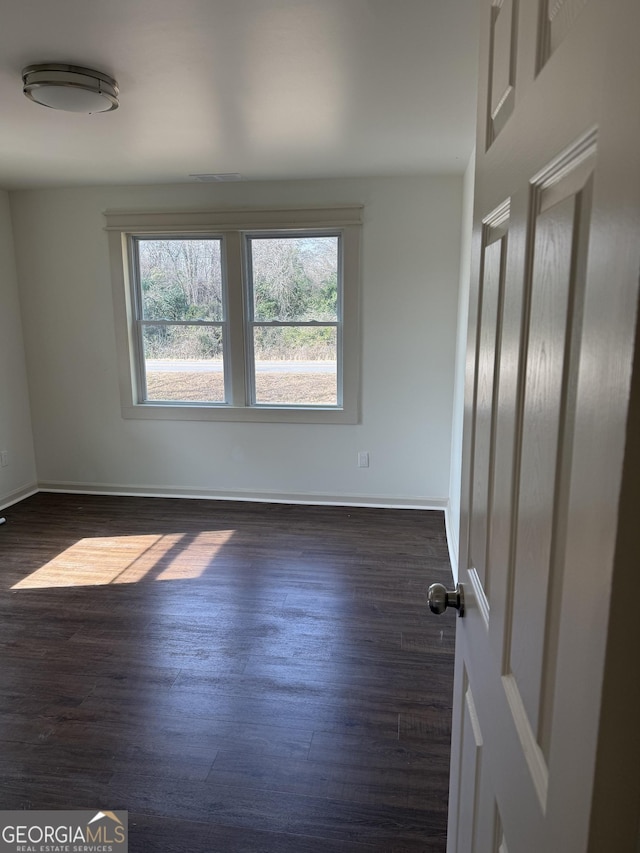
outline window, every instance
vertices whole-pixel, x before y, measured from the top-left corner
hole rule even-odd
[[[341,239],[340,234],[292,236],[293,235],[246,235],[246,254],[249,315],[248,320],[249,366],[251,382],[251,402],[256,405],[338,405],[341,396],[338,384],[338,359],[341,335],[342,280],[339,261]]]
[[[123,417],[128,418],[267,421],[314,423],[357,423],[359,414],[359,247],[361,208],[347,208],[166,214],[106,214],[110,242]]]
[[[223,285],[220,238],[195,239],[134,237],[131,244],[135,286],[136,322],[140,402],[158,402],[163,401],[213,403],[226,401],[224,374],[226,325],[225,295]]]

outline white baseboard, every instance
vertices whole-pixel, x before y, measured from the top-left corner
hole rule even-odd
[[[35,494],[39,491],[38,485],[34,482],[26,485],[18,489],[4,495],[0,495],[0,511],[10,506]]]
[[[445,517],[445,529],[451,566],[454,582],[457,583],[459,575],[458,562],[458,540],[455,531],[454,521],[451,516],[451,508],[448,500],[444,509]]]
[[[289,493],[242,490],[226,490],[222,491],[199,489],[178,489],[171,487],[85,483],[57,481],[42,481],[38,483],[39,491],[47,492],[152,497],[161,497],[277,503],[315,505],[347,506],[434,510],[445,511],[447,503],[446,498],[412,497],[401,497],[385,495],[331,495],[323,493]]]

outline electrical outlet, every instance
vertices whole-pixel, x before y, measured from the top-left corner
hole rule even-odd
[[[0,467],[7,467],[9,463],[8,455],[8,451],[0,451]]]
[[[365,451],[360,451],[362,452],[358,452],[358,467],[363,468],[369,468],[369,452]]]

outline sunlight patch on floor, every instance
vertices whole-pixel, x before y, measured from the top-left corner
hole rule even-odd
[[[200,532],[194,536],[184,533],[157,535],[153,534],[134,536],[94,537],[82,539],[14,585],[12,590],[136,583],[145,579],[168,580],[195,579],[201,577],[219,551],[230,539],[236,531],[230,530]]]

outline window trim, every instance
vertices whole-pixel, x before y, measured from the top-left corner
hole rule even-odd
[[[327,208],[283,208],[169,212],[104,212],[109,243],[122,417],[128,419],[230,421],[292,423],[356,424],[360,422],[360,257],[362,204]],[[250,403],[246,334],[250,324],[245,308],[247,298],[246,259],[247,236],[270,233],[340,233],[342,276],[342,371],[338,370],[338,382],[342,381],[342,405],[329,407]],[[223,237],[222,247],[227,305],[227,328],[231,329],[225,375],[229,377],[230,397],[235,403],[138,402],[140,382],[135,324],[135,261],[131,247],[133,237]],[[233,368],[239,363],[245,366],[244,372]]]

